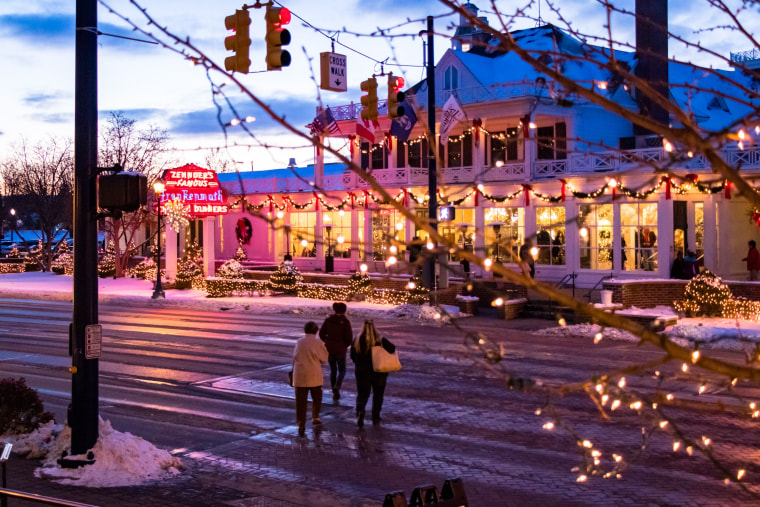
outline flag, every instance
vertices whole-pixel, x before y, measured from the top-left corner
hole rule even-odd
[[[395,136],[400,143],[407,141],[410,136],[412,130],[417,121],[417,117],[414,108],[410,102],[405,99],[402,103],[404,110],[404,115],[400,117],[393,119],[390,131],[391,135]]]
[[[310,129],[310,133],[312,136],[321,135],[327,131],[331,134],[335,135],[341,133],[340,127],[335,120],[329,107],[325,110],[320,109],[317,115],[311,123],[305,126]]]
[[[451,95],[444,105],[442,111],[440,126],[440,134],[441,140],[448,137],[448,135],[451,130],[460,120],[464,118],[464,114],[459,104],[454,95]]]
[[[356,131],[357,135],[364,138],[372,144],[376,143],[375,142],[375,130],[378,125],[376,121],[363,120],[359,115],[357,118]]]

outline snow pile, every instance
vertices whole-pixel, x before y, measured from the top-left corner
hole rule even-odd
[[[110,422],[99,419],[99,437],[92,451],[95,459],[94,464],[70,469],[62,467],[56,462],[70,446],[71,430],[68,426],[56,425],[52,422],[42,426],[30,434],[18,436],[6,436],[5,440],[14,444],[13,450],[16,454],[33,458],[44,457],[43,466],[35,470],[35,477],[53,479],[56,483],[92,487],[109,487],[142,485],[154,481],[171,478],[179,474],[182,467],[181,461],[167,451],[156,448],[153,444],[131,434],[117,431],[112,428]],[[72,456],[72,458],[85,460],[87,456]]]

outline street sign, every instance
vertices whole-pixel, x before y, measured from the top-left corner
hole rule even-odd
[[[90,325],[87,325],[85,329],[85,359],[97,359],[101,357],[102,343],[102,326],[98,324],[94,324]]]
[[[341,92],[347,92],[347,63],[346,56],[340,54],[328,52],[324,52],[320,54],[320,63],[321,77],[320,88],[326,90]]]
[[[3,446],[2,453],[0,453],[0,462],[6,462],[10,457],[11,451],[13,446],[11,443],[7,443],[3,442]],[[3,487],[5,487],[5,484],[3,484]]]

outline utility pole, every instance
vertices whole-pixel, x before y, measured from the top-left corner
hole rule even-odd
[[[428,164],[429,224],[437,232],[437,179],[436,156],[437,145],[436,138],[436,116],[435,93],[435,74],[433,16],[427,16],[427,74],[426,78],[428,91],[427,103],[428,107],[428,117],[427,121],[430,133],[428,140],[429,155]],[[429,289],[434,290],[436,277],[435,273],[436,255],[426,256],[425,267],[423,274],[424,282]]]
[[[97,145],[97,0],[77,0],[76,9],[75,102],[75,138],[74,237],[73,317],[70,332],[70,352],[72,356],[72,398],[68,416],[69,424],[72,430],[71,445],[71,455],[83,455],[96,444],[98,436],[98,355],[93,359],[92,347],[98,338],[98,317],[96,183]]]

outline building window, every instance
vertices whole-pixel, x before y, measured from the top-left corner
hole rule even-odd
[[[407,143],[408,159],[409,167],[424,168],[428,167],[428,146],[426,138],[423,137]]]
[[[579,231],[580,269],[605,270],[611,270],[613,266],[613,217],[614,209],[612,204],[581,204],[579,208],[578,223]]]
[[[524,208],[518,207],[507,207],[505,208],[488,208],[484,209],[485,227],[485,241],[486,255],[499,262],[517,263],[519,250],[525,239],[525,221]]]
[[[387,168],[387,149],[384,143],[377,144],[361,143],[361,167],[365,170],[383,169]]]
[[[443,90],[454,90],[459,88],[458,79],[458,72],[457,68],[453,66],[449,66],[444,73],[444,79]]]
[[[700,265],[703,265],[704,249],[704,203],[695,203],[695,253]]]
[[[372,226],[373,260],[385,260],[392,255],[402,260],[406,242],[405,231],[405,218],[397,209],[381,209],[372,211]]]
[[[567,131],[565,122],[560,122],[553,126],[546,126],[537,128],[536,132],[537,146],[537,159],[546,160],[561,160],[567,158]]]
[[[323,212],[324,244],[324,250],[326,257],[331,251],[334,257],[343,258],[350,258],[350,254],[352,245],[351,228],[351,212],[337,211],[327,211]]]
[[[301,213],[290,213],[291,243],[292,253],[294,257],[316,257],[315,231],[316,221],[316,212],[303,212]]]
[[[456,207],[454,220],[444,222],[440,222],[438,229],[440,234],[449,241],[455,244],[465,251],[474,252],[475,232],[475,210],[471,208],[464,208]],[[457,262],[461,259],[456,255],[449,253],[447,260]]]
[[[518,146],[519,138],[517,128],[510,128],[505,131],[500,131],[491,133],[490,138],[490,162],[491,166],[496,166],[499,162],[503,163],[507,161],[519,160]]]
[[[620,204],[621,232],[621,246],[623,250],[623,270],[636,270],[655,271],[658,267],[657,236],[657,203],[638,203],[634,204]]]
[[[451,136],[448,140],[448,148],[447,167],[467,167],[472,166],[472,133],[468,131],[459,136]]]
[[[536,207],[536,245],[538,248],[538,257],[536,262],[540,264],[551,265],[565,265],[565,232],[566,216],[564,207]]]

